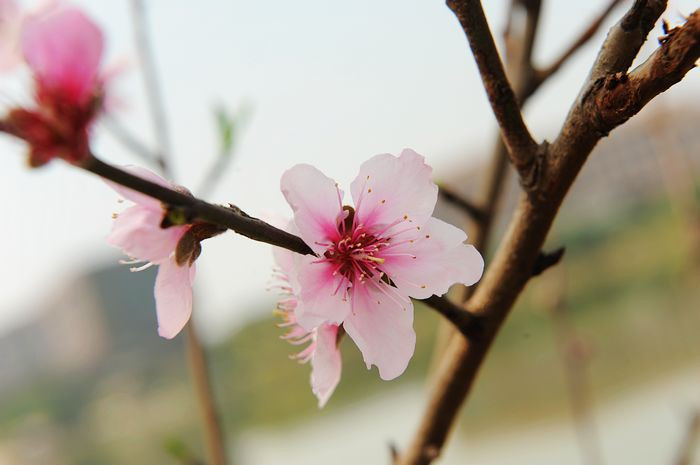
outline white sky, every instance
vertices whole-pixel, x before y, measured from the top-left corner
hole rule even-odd
[[[217,148],[211,109],[217,101],[235,108],[245,101],[253,106],[253,115],[238,146],[235,162],[210,200],[235,203],[252,215],[290,214],[278,187],[282,172],[298,162],[312,163],[347,187],[363,160],[381,152],[397,153],[408,146],[425,155],[439,176],[455,166],[470,162],[489,145],[496,129],[462,30],[441,0],[357,0],[349,3],[331,0],[214,1],[152,0],[148,2],[151,27],[175,150],[175,170],[180,184],[196,188]],[[58,162],[37,170],[26,169],[23,145],[1,137],[0,186],[5,227],[0,229],[5,264],[0,271],[0,332],[32,316],[32,310],[88,265],[118,260],[122,256],[103,242],[111,226],[111,213],[124,207],[116,203],[117,196],[97,178]],[[204,244],[204,252],[198,262],[196,318],[210,335],[250,317],[245,303],[262,300],[272,264],[269,247],[229,233]],[[552,138],[585,76],[605,32],[600,33],[533,99],[525,115],[536,136]],[[546,1],[536,55],[541,63],[556,55],[600,10],[607,0],[581,2]],[[126,58],[136,65],[128,0],[83,0],[74,2],[84,6],[106,32],[109,64]],[[117,78],[113,89],[124,105],[118,115],[146,142],[153,139],[139,72],[133,65]],[[95,150],[103,159],[115,163],[140,163],[109,136],[98,130]],[[667,94],[676,100],[696,98],[700,81],[696,71]],[[508,0],[483,1],[494,31],[499,37]],[[0,85],[2,102],[28,95],[16,78],[5,78]],[[673,24],[699,5],[695,0],[677,0],[664,16]],[[619,9],[608,23],[621,15]]]

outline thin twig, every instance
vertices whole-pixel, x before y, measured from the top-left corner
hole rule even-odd
[[[172,167],[168,162],[172,154],[167,119],[156,67],[149,36],[145,8],[143,0],[132,0],[132,13],[136,44],[143,77],[153,125],[159,145],[159,152],[156,156],[157,161],[165,175],[172,179]]]
[[[555,283],[556,287],[549,311],[553,325],[559,353],[563,366],[569,404],[580,450],[585,465],[604,465],[603,453],[593,410],[593,395],[589,370],[591,358],[591,351],[588,343],[577,331],[568,308],[566,297],[566,284],[565,276],[562,271]]]
[[[471,338],[478,337],[478,332],[481,330],[480,325],[480,317],[466,310],[461,306],[453,303],[445,297],[432,295],[433,296],[420,300],[431,307],[446,318],[458,330],[467,338]]]
[[[304,243],[302,239],[268,224],[263,221],[232,209],[212,204],[197,198],[168,188],[141,178],[104,162],[94,156],[82,163],[81,167],[102,177],[160,200],[169,207],[178,209],[190,221],[199,220],[228,228],[251,239],[282,247],[301,254],[313,254],[312,250]]]
[[[447,4],[457,17],[466,35],[481,76],[490,104],[501,129],[501,134],[510,156],[511,161],[520,175],[523,185],[529,188],[536,185],[539,174],[537,159],[538,145],[532,137],[523,119],[518,102],[507,78],[481,5],[480,0],[448,0]]]
[[[445,185],[441,183],[439,185],[439,195],[446,201],[455,205],[460,208],[465,212],[473,219],[477,222],[481,222],[485,220],[486,212],[481,208],[470,202]]]
[[[592,38],[600,28],[609,15],[622,0],[611,0],[606,7],[574,41],[562,52],[560,56],[549,65],[540,70],[536,71],[535,79],[538,85],[560,69],[566,61]]]
[[[672,465],[690,465],[693,457],[693,452],[700,439],[700,410],[694,410],[691,415],[683,438],[678,450],[677,454],[672,463]]]
[[[205,436],[210,457],[211,465],[227,465],[226,452],[220,420],[215,405],[207,361],[205,351],[198,336],[192,318],[186,326],[187,347],[186,351],[201,412]]]
[[[153,164],[162,169],[162,165],[156,153],[150,149],[124,126],[112,115],[106,112],[99,121],[115,138],[123,144],[125,148],[148,163]]]
[[[172,150],[167,118],[154,56],[150,41],[148,24],[143,0],[132,0],[132,13],[136,43],[141,65],[141,69],[155,133],[159,148],[156,158],[163,174],[170,179],[174,178],[170,161],[172,160]],[[192,370],[192,375],[199,404],[203,414],[204,433],[209,457],[213,465],[226,465],[226,445],[220,426],[204,350],[191,320],[187,329],[187,352]],[[102,171],[127,179],[126,174],[93,158],[87,165]],[[203,210],[215,215],[228,210],[200,202],[194,205],[200,205]],[[130,182],[143,185],[143,180],[133,176]],[[166,202],[169,208],[187,206],[171,202]],[[254,221],[254,219],[236,213],[237,217],[246,221]],[[173,190],[165,189],[160,193],[172,197]],[[197,214],[193,211],[184,213]]]

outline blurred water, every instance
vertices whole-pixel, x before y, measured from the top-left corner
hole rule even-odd
[[[236,443],[236,463],[263,465],[284,463],[288,465],[389,463],[389,444],[394,441],[400,446],[410,439],[424,402],[424,394],[421,385],[389,389],[383,394],[343,409],[320,413],[316,418],[289,428],[260,429],[244,433]],[[606,463],[621,465],[672,464],[686,429],[692,409],[700,406],[700,366],[633,390],[622,397],[611,399],[599,405],[595,413]],[[456,432],[440,463],[446,465],[536,464],[541,465],[582,464],[582,460],[571,421],[565,417],[532,424],[519,429],[467,437],[461,431]]]

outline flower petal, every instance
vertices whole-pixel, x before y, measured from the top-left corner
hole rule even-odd
[[[409,149],[404,149],[398,158],[389,154],[376,155],[362,164],[358,177],[351,183],[351,192],[355,205],[357,221],[369,227],[376,225],[388,225],[405,218],[411,221],[411,226],[422,226],[432,214],[437,200],[438,188],[431,180],[432,170],[425,162],[424,157]],[[397,226],[398,229],[406,226]]]
[[[20,27],[22,23],[22,17],[18,6],[15,0],[0,0],[0,72],[8,71],[21,62],[21,56],[18,50],[18,46]]]
[[[380,377],[385,380],[394,379],[404,372],[410,359],[414,353],[416,337],[413,327],[413,305],[410,299],[401,299],[392,288],[381,282],[368,281],[353,288],[353,310],[346,319],[343,325],[348,334],[356,344],[362,353],[368,368],[373,364],[378,366]],[[392,297],[387,296],[384,292],[395,293]],[[384,286],[383,293],[379,286]]]
[[[297,308],[295,310],[295,315],[299,324],[309,331],[323,323],[341,324],[350,312],[350,300],[347,290],[349,283],[339,274],[334,275],[335,265],[327,262],[313,263],[317,257],[303,256],[300,260],[298,276],[301,291]]]
[[[178,242],[189,226],[175,226],[164,229],[160,227],[163,214],[162,210],[157,210],[139,205],[135,205],[118,214],[113,224],[112,230],[107,238],[107,243],[121,249],[130,257],[145,261],[149,261],[157,264],[167,259],[175,249]]]
[[[78,104],[84,103],[92,94],[97,81],[97,75],[103,50],[103,36],[99,27],[79,9],[71,7],[59,7],[27,18],[21,39],[23,52],[26,60],[38,79],[40,85],[48,90],[60,92],[62,96]]]
[[[126,199],[138,204],[147,206],[156,207],[162,210],[161,203],[159,200],[109,180],[104,179],[105,182],[120,195]],[[147,169],[136,166],[129,165],[120,167],[131,174],[164,187],[173,188],[173,185],[158,175]]]
[[[318,399],[320,409],[325,405],[335,389],[340,380],[342,367],[340,350],[338,349],[337,338],[339,326],[325,324],[318,327],[316,331],[315,347],[311,362],[312,369],[311,378],[312,391]]]
[[[298,280],[298,270],[302,256],[296,253],[280,247],[272,246],[274,261],[280,269],[283,274],[289,281],[293,294],[298,295],[300,291],[300,286]],[[298,235],[299,233],[293,221],[289,223],[287,226],[282,229],[292,234]]]
[[[421,299],[446,293],[450,286],[456,283],[471,285],[478,281],[483,273],[484,261],[478,251],[472,246],[463,243],[467,238],[466,234],[460,229],[436,218],[430,218],[414,237],[412,242],[407,242],[394,247],[390,246],[377,255],[385,260],[381,269],[386,272],[402,294]]]
[[[281,178],[281,191],[294,212],[294,221],[300,235],[310,248],[317,253],[322,253],[328,247],[317,244],[338,239],[337,220],[342,211],[342,202],[343,192],[337,186],[334,180],[328,177],[311,165],[299,164],[286,171]]]
[[[160,265],[154,288],[158,325],[158,332],[161,337],[171,339],[178,334],[189,320],[192,310],[192,285],[195,274],[195,265],[187,266],[178,266],[173,256],[170,260],[165,261]]]

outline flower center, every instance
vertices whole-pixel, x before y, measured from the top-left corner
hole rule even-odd
[[[365,230],[363,224],[355,224],[354,209],[348,206],[343,206],[343,212],[347,215],[339,223],[338,227],[340,235],[340,239],[331,244],[324,254],[326,260],[336,265],[333,274],[340,274],[352,283],[361,282],[366,279],[378,275],[382,277],[383,273],[379,266],[384,263],[384,259],[376,256],[380,249],[389,244],[386,240],[376,236]]]

